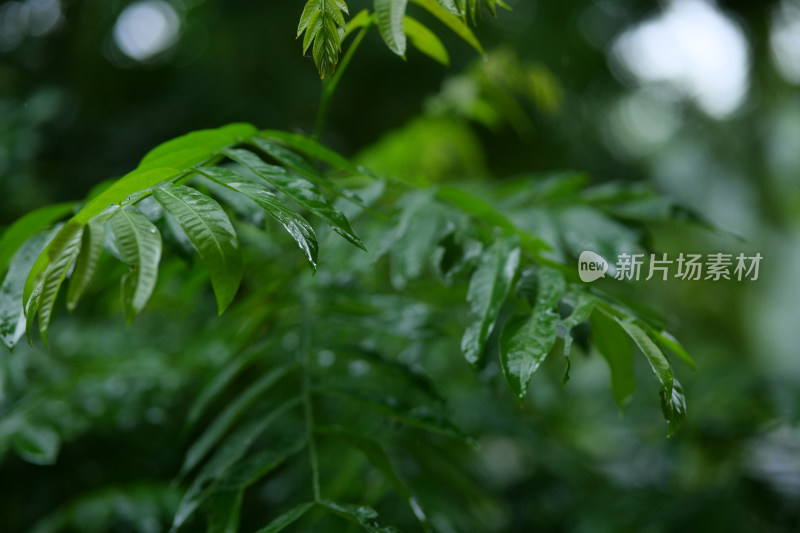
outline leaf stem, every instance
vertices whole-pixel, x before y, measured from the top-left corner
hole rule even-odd
[[[314,130],[312,137],[315,141],[318,141],[324,128],[327,119],[327,115],[331,100],[338,84],[344,72],[372,23],[367,23],[359,32],[343,58],[333,77],[323,81],[322,95]]]

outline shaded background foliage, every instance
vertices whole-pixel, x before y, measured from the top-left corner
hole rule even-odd
[[[765,258],[758,283],[642,282],[635,294],[663,312],[672,329],[692,351],[701,369],[680,374],[691,409],[682,432],[665,442],[656,397],[642,365],[636,399],[621,419],[608,391],[606,370],[596,355],[576,359],[571,382],[561,389],[561,361],[553,361],[534,380],[527,409],[518,411],[500,379],[479,381],[445,345],[423,364],[451,399],[453,415],[480,444],[479,452],[440,443],[477,482],[449,471],[453,501],[441,508],[456,532],[477,527],[457,512],[462,496],[477,510],[481,530],[666,531],[703,528],[714,531],[792,531],[800,527],[800,370],[795,343],[800,295],[800,109],[796,80],[778,68],[770,46],[779,18],[798,9],[796,2],[721,2],[717,4],[741,29],[749,48],[749,89],[738,111],[713,119],[690,100],[637,81],[620,67],[611,50],[617,36],[663,9],[658,2],[551,2],[519,0],[512,11],[481,23],[477,32],[493,61],[486,66],[457,38],[444,35],[452,59],[448,70],[412,50],[406,63],[388,53],[374,31],[353,62],[336,95],[323,141],[379,170],[435,180],[498,180],[510,174],[579,168],[597,181],[646,182],[698,210],[715,224],[746,238],[655,228],[654,245],[662,251],[759,251]],[[302,59],[294,33],[302,2],[204,1],[174,3],[182,21],[180,38],[171,49],[143,64],[127,59],[114,45],[113,26],[127,2],[85,1],[59,2],[63,20],[48,34],[11,40],[5,25],[0,73],[0,224],[7,224],[38,205],[81,198],[100,180],[127,172],[150,146],[188,131],[243,120],[263,126],[310,132],[320,89],[311,59]],[[117,516],[116,530],[159,531],[170,519],[181,493],[171,484],[190,439],[183,430],[185,414],[205,381],[229,358],[236,311],[212,321],[213,303],[189,289],[199,274],[193,271],[187,286],[163,283],[148,311],[129,329],[123,329],[116,298],[99,298],[72,319],[60,316],[54,353],[22,349],[4,357],[0,394],[4,412],[29,387],[42,387],[55,398],[66,379],[78,380],[74,395],[46,405],[42,416],[63,421],[63,444],[55,466],[33,466],[8,453],[0,466],[0,527],[18,531],[57,511],[76,516],[73,529],[96,531],[112,529],[102,516]],[[502,79],[491,67],[507,60],[538,73],[535,96],[516,95],[524,111],[503,114]],[[249,497],[246,506],[285,505],[279,480],[306,472],[286,472]],[[501,118],[489,121],[469,103],[477,90]],[[333,252],[321,277],[342,275]],[[424,501],[427,483],[422,475],[409,480]],[[291,297],[263,289],[273,302],[290,305]],[[342,493],[360,495],[361,486],[342,488]],[[649,124],[671,125],[653,135]],[[333,321],[319,330],[334,331],[341,324]],[[263,523],[243,523],[243,531],[260,527]],[[7,23],[11,1],[1,6]],[[288,351],[296,339],[281,339]],[[94,319],[89,332],[82,316]],[[351,14],[364,6],[353,0]]]

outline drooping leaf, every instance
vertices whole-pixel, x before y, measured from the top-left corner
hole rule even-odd
[[[573,338],[570,333],[571,330],[580,324],[588,320],[594,308],[596,301],[591,295],[583,292],[567,294],[572,299],[573,309],[570,315],[561,322],[565,329],[564,340],[564,353],[568,358],[573,340]]]
[[[262,376],[234,399],[225,408],[204,432],[192,445],[187,452],[181,470],[181,474],[185,474],[196,466],[222,438],[227,431],[236,423],[243,414],[258,398],[296,367],[293,365],[284,365],[273,370]]]
[[[131,323],[135,316],[139,314],[149,300],[155,288],[157,282],[162,243],[157,229],[138,208],[131,206],[125,206],[113,215],[109,221],[121,259],[125,263],[132,269],[123,276],[121,284],[122,288],[123,306],[128,323]]]
[[[557,338],[558,328],[561,321],[557,308],[558,303],[565,291],[566,285],[563,275],[557,270],[547,267],[541,267],[538,271],[538,287],[535,306],[531,315],[517,315],[508,320],[501,333],[500,340],[500,353],[501,363],[507,382],[520,403],[524,402],[530,382],[534,373],[550,351]]]
[[[635,390],[635,379],[633,371],[633,353],[630,341],[625,332],[615,320],[597,307],[590,317],[591,335],[592,343],[607,363],[610,369],[612,393],[616,402],[621,409],[625,407],[632,397]]]
[[[47,258],[47,266],[42,275],[41,279],[36,281],[38,295],[37,308],[39,319],[39,327],[43,342],[47,345],[49,325],[57,296],[70,266],[79,253],[83,231],[84,227],[70,220],[58,233],[40,256]],[[30,274],[35,275],[36,262]]]
[[[23,296],[24,284],[32,265],[42,252],[49,239],[47,232],[41,232],[29,238],[16,252],[11,260],[7,273],[0,287],[0,340],[10,349],[14,347],[25,332],[25,312],[23,304]]]
[[[667,395],[666,390],[662,388],[660,393],[662,412],[666,421],[668,422],[668,436],[674,435],[680,428],[685,420],[686,412],[686,407],[685,398],[682,387],[677,379],[673,379],[673,385],[671,393]]]
[[[178,223],[186,234],[207,268],[216,297],[219,315],[230,305],[238,289],[243,271],[243,264],[237,235],[228,217],[220,205],[212,199],[194,189],[181,185],[171,187],[154,189],[153,196]]]
[[[4,273],[14,255],[23,244],[36,234],[48,228],[56,221],[64,217],[74,209],[75,202],[68,202],[42,207],[23,216],[6,229],[0,238],[0,276]]]
[[[406,35],[404,29],[404,17],[406,10],[408,0],[374,0],[374,9],[379,30],[382,37],[387,46],[396,54],[405,58],[406,46]]]
[[[238,163],[246,167],[271,184],[298,204],[326,221],[332,229],[360,248],[366,250],[364,244],[353,231],[346,217],[323,196],[315,185],[283,168],[265,163],[257,156],[251,152],[239,149],[225,151],[226,155]]]
[[[287,511],[280,515],[264,528],[258,530],[257,533],[279,533],[304,516],[309,510],[313,508],[315,504],[312,502],[308,502],[299,505]]]
[[[673,385],[673,373],[670,364],[659,348],[643,329],[631,320],[624,320],[615,317],[615,319],[634,341],[648,360],[655,376],[670,396]]]
[[[474,366],[480,363],[488,338],[494,329],[498,313],[510,290],[511,284],[517,272],[520,259],[520,250],[512,240],[501,239],[484,252],[477,268],[471,278],[467,300],[471,305],[471,310],[476,319],[474,323],[468,327],[462,338],[461,347],[467,361]]]
[[[297,32],[297,38],[305,32],[303,47],[304,54],[313,43],[313,56],[318,71],[322,79],[335,71],[341,49],[341,43],[338,28],[345,29],[345,22],[342,12],[349,14],[348,8],[344,0],[308,0],[300,19]]]
[[[318,253],[318,242],[314,231],[310,224],[290,207],[279,197],[271,192],[264,186],[240,175],[228,169],[216,167],[198,168],[199,172],[210,179],[247,197],[254,201],[285,228],[307,257],[313,268],[316,268]]]
[[[95,273],[100,255],[102,251],[105,238],[105,222],[96,218],[89,221],[84,231],[81,247],[75,266],[70,278],[67,295],[67,307],[70,312],[74,311],[78,302],[90,283]]]
[[[438,37],[426,26],[412,17],[406,16],[404,20],[404,29],[413,46],[423,53],[445,66],[449,66],[449,55],[446,48]]]
[[[483,49],[478,40],[470,29],[463,20],[444,7],[435,0],[411,0],[421,6],[446,25],[460,37],[482,54],[484,53]]]

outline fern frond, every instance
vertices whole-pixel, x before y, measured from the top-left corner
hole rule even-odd
[[[298,24],[297,38],[305,32],[303,43],[303,53],[305,54],[313,42],[312,54],[319,73],[322,79],[335,71],[341,50],[341,41],[338,28],[344,30],[346,25],[342,11],[349,16],[349,12],[345,0],[308,0]]]

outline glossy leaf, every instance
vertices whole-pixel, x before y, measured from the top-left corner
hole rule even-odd
[[[518,269],[520,258],[520,249],[510,240],[500,240],[483,253],[477,268],[471,278],[467,300],[470,304],[472,313],[476,318],[475,322],[467,328],[462,338],[461,347],[467,361],[474,366],[480,364],[488,338],[494,329],[499,311],[509,292]]]
[[[84,227],[70,220],[54,238],[40,257],[47,256],[47,266],[40,280],[37,284],[41,288],[37,303],[39,320],[39,327],[43,342],[47,345],[49,326],[58,293],[69,268],[79,253]]]
[[[201,163],[218,154],[223,147],[241,142],[258,131],[252,125],[244,123],[234,123],[215,129],[198,130],[168,141],[151,150],[141,161],[137,170],[168,167],[184,170]]]
[[[290,172],[283,168],[267,164],[251,152],[239,149],[225,151],[226,155],[238,163],[246,167],[271,184],[298,204],[326,221],[331,227],[335,231],[359,248],[366,249],[363,243],[353,231],[346,217],[325,198],[314,184]]]
[[[199,438],[197,438],[187,452],[181,470],[181,474],[185,474],[196,466],[222,438],[227,431],[236,423],[250,406],[271,387],[281,380],[293,369],[295,365],[286,365],[269,371],[248,387],[225,407]]]
[[[135,316],[139,314],[149,300],[156,286],[162,245],[160,235],[155,227],[140,210],[132,206],[126,206],[114,213],[109,222],[122,261],[130,266],[131,270],[122,277],[122,284],[123,305],[128,323],[132,322]]]
[[[345,22],[342,12],[349,14],[346,3],[342,0],[308,0],[300,19],[297,32],[297,38],[305,32],[303,47],[304,54],[312,46],[314,60],[318,71],[322,79],[333,73],[338,62],[341,45],[339,29],[345,30]]]
[[[483,49],[479,42],[473,33],[463,20],[438,3],[436,0],[411,0],[421,6],[446,25],[460,37],[468,43],[480,53],[484,53]]]
[[[500,335],[500,353],[501,363],[507,382],[520,403],[524,402],[530,382],[534,373],[553,347],[561,321],[557,308],[558,303],[565,291],[566,284],[562,274],[557,270],[547,267],[541,267],[538,271],[538,289],[533,313],[529,315],[516,315],[507,322]]]
[[[278,533],[288,527],[301,518],[311,509],[315,506],[313,502],[308,502],[299,505],[287,511],[280,515],[264,528],[258,530],[256,533]]]
[[[95,218],[88,223],[83,234],[81,248],[76,261],[75,267],[70,277],[67,295],[67,308],[71,313],[76,307],[78,302],[88,287],[95,273],[105,238],[105,221]]]
[[[594,297],[583,292],[574,293],[567,295],[572,298],[573,309],[570,315],[561,322],[565,329],[564,340],[564,355],[569,356],[573,339],[570,333],[573,328],[588,320],[594,309],[596,301]]]
[[[376,16],[377,23],[381,36],[388,47],[396,54],[405,58],[406,46],[406,35],[404,29],[404,17],[406,10],[408,0],[374,0],[374,9]]]
[[[404,20],[404,31],[410,40],[412,45],[420,51],[445,66],[449,66],[449,55],[446,48],[438,37],[426,26],[412,17],[406,16]]]
[[[625,407],[632,397],[635,390],[635,379],[633,369],[633,351],[628,337],[620,325],[610,316],[601,309],[597,308],[590,318],[592,344],[606,361],[610,369],[612,393],[616,402],[621,409]]]
[[[227,215],[219,204],[209,197],[191,188],[180,185],[172,187],[154,189],[153,195],[169,214],[176,220],[188,237],[201,259],[207,267],[216,298],[220,315],[230,305],[238,289],[243,271],[243,265],[237,235]]]
[[[648,360],[655,376],[670,396],[673,386],[673,373],[670,364],[659,348],[643,329],[636,324],[631,320],[623,320],[615,317],[615,319],[634,341]]]
[[[13,257],[23,244],[36,234],[48,228],[56,221],[62,218],[71,212],[75,205],[72,201],[43,207],[23,216],[5,230],[0,238],[0,276],[4,273]]]
[[[287,148],[280,143],[272,139],[258,138],[254,138],[250,140],[254,145],[266,153],[287,168],[309,179],[316,184],[363,207],[363,201],[353,192],[337,186],[325,177],[302,156]]]
[[[346,158],[330,149],[307,137],[300,135],[277,130],[263,130],[251,141],[259,146],[259,137],[277,140],[291,148],[311,158],[318,159],[324,162],[334,168],[341,170],[346,170],[353,173],[359,173],[360,169]]]
[[[25,281],[32,266],[47,244],[49,237],[44,231],[29,238],[17,251],[11,260],[5,277],[0,287],[0,341],[10,349],[14,347],[25,332],[25,312],[23,304],[23,294]]]
[[[674,435],[680,428],[685,420],[686,412],[686,407],[685,398],[682,387],[677,379],[673,379],[673,385],[671,393],[667,394],[666,390],[662,388],[660,393],[662,410],[665,419],[668,423],[668,436]]]
[[[197,169],[200,173],[219,184],[244,195],[254,201],[285,228],[307,257],[313,268],[316,268],[318,253],[318,243],[315,232],[309,223],[291,208],[279,197],[271,192],[263,185],[242,176],[228,169],[216,167]]]

